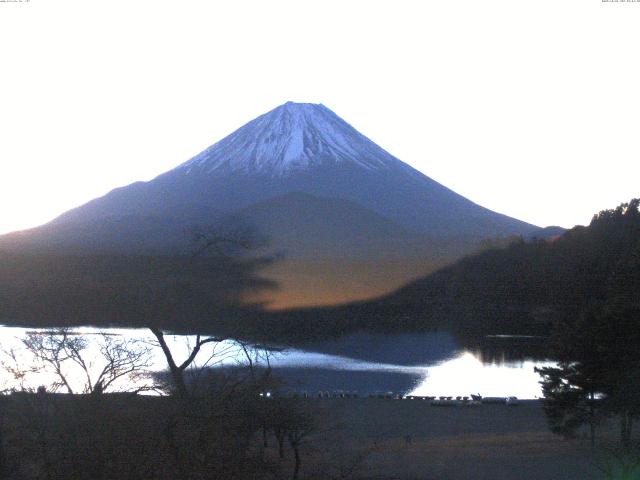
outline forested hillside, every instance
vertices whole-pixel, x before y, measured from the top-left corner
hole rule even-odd
[[[376,303],[380,310],[395,311],[397,315],[389,315],[382,320],[386,328],[409,329],[439,326],[469,332],[512,333],[522,334],[548,333],[554,320],[563,319],[616,298],[625,301],[637,301],[640,282],[640,224],[639,199],[634,199],[613,209],[602,211],[594,216],[589,226],[573,228],[561,236],[551,240],[515,241],[505,248],[494,248],[466,258],[425,278],[411,284]]]

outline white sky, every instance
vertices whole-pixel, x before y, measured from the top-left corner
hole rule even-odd
[[[640,194],[640,3],[615,3],[598,0],[310,1],[225,1],[23,0],[23,4],[0,1],[0,232],[35,226],[118,186],[153,177],[181,163],[250,120],[288,100],[323,103],[392,154],[468,198],[487,207],[539,225],[587,224],[592,214]]]

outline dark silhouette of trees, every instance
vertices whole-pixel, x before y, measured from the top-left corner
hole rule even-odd
[[[579,304],[581,311],[574,315],[567,315],[557,323],[552,336],[555,354],[560,362],[557,367],[540,369],[545,400],[545,408],[552,430],[571,436],[582,425],[589,424],[593,443],[595,427],[601,417],[615,415],[620,419],[620,443],[626,450],[632,446],[632,432],[634,420],[640,415],[640,301],[640,224],[639,200],[635,199],[612,210],[605,210],[594,217],[587,231],[578,232],[582,242],[576,244],[576,255],[589,263],[591,269],[577,272],[583,277],[577,282],[578,288],[584,289],[584,298]]]
[[[462,335],[513,334],[550,335],[553,324],[570,318],[577,319],[588,309],[602,306],[611,300],[616,290],[618,296],[634,296],[632,285],[637,285],[637,267],[631,266],[630,259],[638,257],[640,232],[637,198],[614,209],[603,211],[594,216],[588,227],[576,227],[553,239],[517,240],[493,247],[459,261],[380,299],[343,309],[362,328],[376,328],[388,331],[446,329]],[[335,311],[333,316],[341,316],[340,311]],[[614,287],[613,280],[620,279]]]
[[[195,344],[190,351],[187,358],[183,362],[178,365],[174,359],[173,354],[166,341],[164,333],[160,328],[151,326],[150,330],[156,338],[161,349],[167,361],[168,366],[175,389],[175,393],[181,398],[185,398],[189,396],[189,391],[185,377],[186,370],[193,365],[202,347],[208,344],[224,342],[225,338],[215,337],[203,337],[197,333],[195,337]]]
[[[262,410],[267,428],[274,434],[278,445],[278,454],[281,459],[285,459],[285,441],[287,441],[293,452],[294,460],[294,467],[292,478],[297,480],[302,464],[301,448],[311,435],[319,431],[318,420],[302,399],[281,397],[277,394],[267,398],[262,396]]]
[[[301,451],[301,447],[311,434],[317,430],[317,422],[314,416],[310,410],[302,408],[298,407],[289,411],[289,416],[287,431],[287,438],[294,453],[294,470],[292,476],[293,480],[297,480],[302,463]]]
[[[588,425],[591,445],[595,447],[596,428],[605,414],[600,396],[602,391],[602,369],[599,364],[600,360],[594,355],[597,350],[593,337],[583,329],[577,329],[577,334],[579,338],[567,329],[556,333],[554,339],[558,342],[556,350],[560,360],[556,367],[544,367],[535,370],[541,375],[541,382],[544,399],[544,406],[550,428],[553,432],[572,438],[583,425]],[[573,335],[569,344],[565,335]]]
[[[41,370],[53,373],[57,380],[46,389],[54,392],[63,387],[68,393],[104,393],[113,389],[138,392],[152,389],[151,385],[140,384],[139,381],[147,377],[147,368],[151,366],[150,348],[145,344],[136,340],[102,333],[94,336],[98,355],[86,351],[91,341],[87,336],[75,334],[66,329],[58,329],[53,331],[37,332],[29,332],[22,341],[25,347]]]
[[[572,328],[555,333],[555,341],[563,345],[562,359],[557,367],[548,367],[540,369],[547,416],[553,431],[569,436],[573,435],[579,427],[585,424],[589,425],[593,445],[596,426],[604,416],[615,415],[619,417],[621,425],[620,442],[626,449],[631,446],[633,420],[640,414],[640,354],[638,350],[640,339],[640,308],[635,306],[618,310],[589,313]]]
[[[267,473],[275,467],[264,460],[253,446],[257,427],[255,411],[259,400],[250,384],[244,384],[229,392],[221,392],[190,401],[185,411],[185,403],[169,397],[104,394],[100,396],[89,395],[21,394],[0,397],[3,420],[0,431],[5,436],[5,478],[80,479],[156,479],[161,480],[215,478],[275,478]],[[177,417],[173,441],[167,436],[166,418]]]

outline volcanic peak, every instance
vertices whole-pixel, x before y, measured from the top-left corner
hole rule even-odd
[[[294,172],[321,166],[350,163],[366,169],[386,169],[401,162],[360,133],[322,104],[287,102],[250,122],[178,167],[184,174],[201,173],[212,174],[233,172],[258,173],[270,176],[285,176]]]

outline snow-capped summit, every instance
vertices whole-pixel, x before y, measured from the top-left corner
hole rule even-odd
[[[322,104],[301,103],[287,102],[250,122],[178,167],[186,173],[196,172],[200,173],[229,172],[259,173],[271,176],[284,176],[299,170],[311,167],[349,162],[367,169],[384,169],[399,161],[356,130],[350,125]]]

